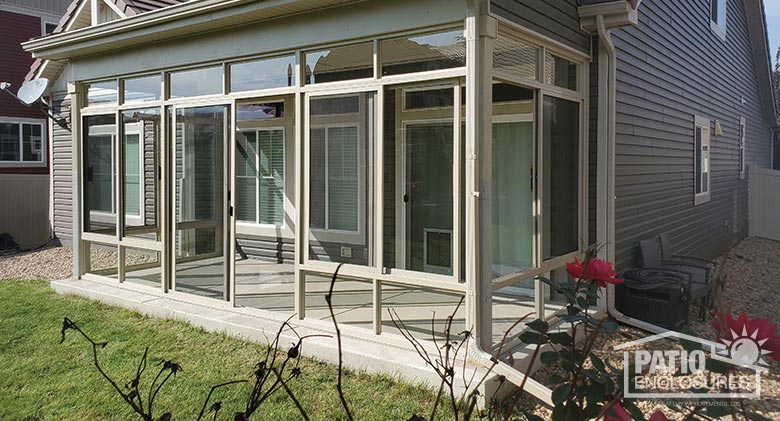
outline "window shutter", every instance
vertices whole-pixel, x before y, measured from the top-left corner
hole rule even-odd
[[[284,219],[284,131],[280,129],[258,131],[259,161],[259,195],[260,223],[278,226],[282,226]]]
[[[358,231],[358,198],[359,192],[358,167],[359,163],[358,156],[358,144],[357,127],[336,127],[328,129],[328,228],[333,230]]]
[[[256,193],[257,173],[256,169],[257,143],[256,131],[242,133],[237,143],[237,148],[235,169],[236,173],[236,217],[238,221],[257,223],[257,200]]]
[[[125,162],[125,214],[131,216],[140,216],[141,196],[140,147],[140,136],[137,134],[127,134],[125,138],[124,158]]]

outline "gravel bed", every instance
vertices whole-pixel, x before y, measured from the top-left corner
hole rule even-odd
[[[72,274],[73,270],[72,250],[70,247],[54,246],[48,246],[37,250],[28,252],[24,252],[6,256],[0,256],[0,279],[8,278],[27,279],[40,279],[49,281],[69,278]]]

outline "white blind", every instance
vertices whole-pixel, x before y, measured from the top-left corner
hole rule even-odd
[[[358,161],[358,139],[356,127],[330,127],[328,131],[327,147],[328,205],[328,228],[333,230],[358,231]]]

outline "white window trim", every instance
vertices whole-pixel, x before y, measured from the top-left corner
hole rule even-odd
[[[139,148],[140,182],[139,215],[125,215],[125,223],[131,223],[137,226],[145,224],[145,186],[143,178],[144,160],[143,149],[144,151],[144,139],[139,125],[134,125],[131,130],[127,130],[125,134],[139,134]],[[116,182],[111,182],[112,194],[112,208],[111,212],[95,210],[90,210],[90,221],[105,223],[118,223],[116,207],[117,205]],[[101,126],[95,126],[90,128],[90,134],[94,134],[104,136],[110,135],[112,139],[111,146],[111,159],[113,163],[118,164],[115,147],[116,143],[115,138],[116,135],[114,125],[103,125]],[[115,180],[118,175],[118,169],[115,164],[112,168],[112,180]]]
[[[710,25],[711,30],[717,34],[721,39],[725,41],[726,37],[727,28],[728,12],[728,0],[723,0],[723,10],[719,12],[723,14],[723,26],[712,20],[711,9],[708,9],[708,18]],[[710,0],[710,2],[715,1],[721,1],[719,0]],[[711,2],[709,7],[711,8]]]
[[[747,163],[746,152],[746,138],[747,134],[746,119],[745,117],[740,117],[740,124],[739,139],[738,144],[739,150],[738,154],[739,176],[740,179],[745,179],[747,174],[747,168],[746,161]]]
[[[255,132],[258,142],[258,149],[255,155],[255,168],[257,176],[253,177],[241,176],[243,178],[255,178],[256,182],[255,187],[255,199],[256,203],[255,218],[254,222],[245,220],[240,220],[236,216],[236,223],[248,227],[253,227],[277,229],[287,229],[286,212],[284,201],[288,194],[286,185],[287,175],[286,152],[287,148],[286,145],[287,139],[286,126],[281,126],[257,127],[240,130],[240,132]],[[282,182],[283,192],[282,208],[283,216],[281,225],[260,223],[260,179],[267,178],[260,175],[259,142],[259,133],[262,131],[282,131],[282,155],[283,153],[282,165],[283,177]]]
[[[694,163],[693,167],[694,171],[694,206],[709,202],[711,197],[711,182],[712,178],[711,165],[711,154],[712,150],[711,141],[711,121],[705,117],[695,116],[694,139]],[[702,186],[702,193],[696,193],[696,177],[701,177],[705,171],[697,171],[696,154],[696,146],[695,142],[696,130],[700,128],[702,132],[701,139],[701,154],[706,168],[707,178],[706,186]],[[704,150],[705,145],[707,147],[706,154]]]
[[[361,186],[362,183],[358,182],[358,198],[357,221],[358,223],[357,230],[339,230],[329,228],[329,207],[330,195],[328,171],[330,158],[327,153],[329,140],[329,130],[333,128],[356,128],[358,131],[358,166],[359,170],[363,165],[361,157],[365,154],[364,144],[361,140],[361,125],[354,123],[336,123],[334,124],[314,125],[310,126],[312,130],[321,129],[325,131],[325,221],[325,228],[320,228],[310,227],[311,232],[330,233],[340,235],[360,236],[362,240],[362,220],[363,215],[360,204],[364,196]]]
[[[47,120],[43,119],[15,118],[13,117],[0,117],[0,123],[13,124],[18,124],[20,132],[20,140],[19,161],[0,161],[0,168],[39,168],[47,166],[47,160],[48,142],[47,144],[48,127]],[[41,160],[37,161],[23,161],[24,151],[24,141],[22,133],[22,124],[32,125],[33,124],[41,126]]]

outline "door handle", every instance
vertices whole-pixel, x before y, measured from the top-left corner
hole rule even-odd
[[[530,166],[529,176],[530,184],[530,191],[533,192],[534,192],[535,179],[534,175],[534,166],[532,163]]]
[[[404,203],[408,203],[409,201],[409,196],[408,194],[404,194],[403,197],[403,201]]]

